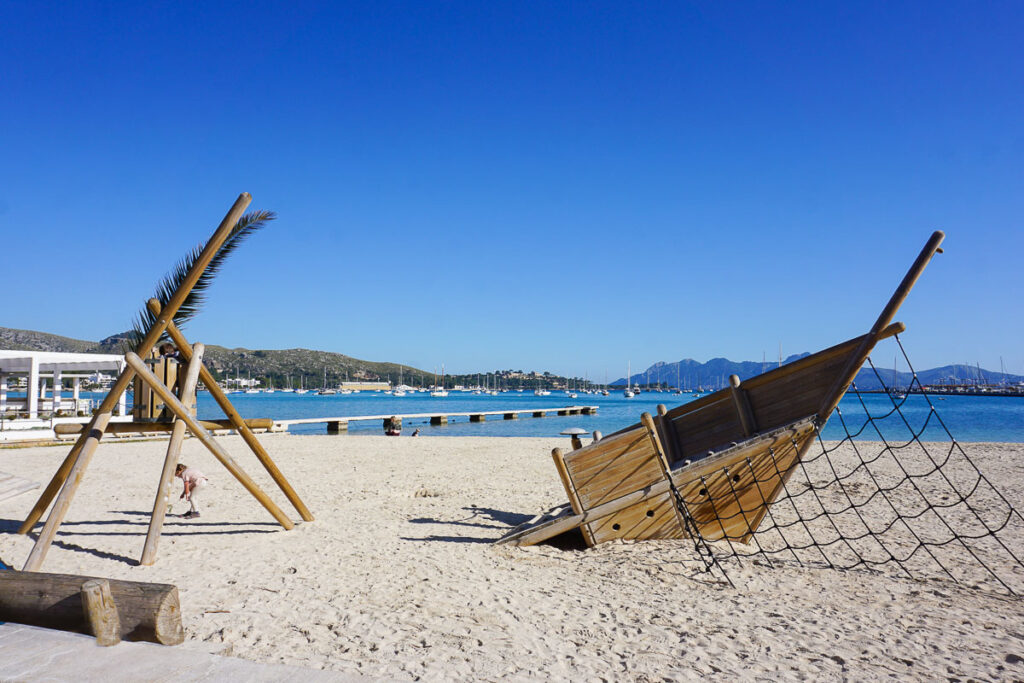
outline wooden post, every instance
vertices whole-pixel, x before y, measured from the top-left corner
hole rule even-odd
[[[121,641],[119,615],[111,593],[109,582],[105,579],[92,579],[82,583],[81,594],[82,605],[92,632],[100,646],[110,646],[115,645]]]
[[[510,412],[508,413],[504,413],[503,415],[503,419],[508,420],[513,420],[518,419],[518,413],[514,412]]]
[[[672,482],[671,467],[668,458],[660,440],[656,426],[652,417],[647,411],[641,414],[641,422],[645,428],[665,478],[666,482]],[[685,533],[686,527],[682,514],[674,500],[672,506],[680,530]]]
[[[748,437],[756,433],[756,425],[753,413],[747,396],[744,390],[740,387],[741,383],[738,375],[733,374],[729,376],[730,390],[738,414],[744,435]]]
[[[200,370],[200,379],[235,428],[305,522],[313,521],[314,517],[271,458],[253,432],[247,425],[206,367],[202,366]],[[188,349],[189,345],[185,337],[172,322],[167,325],[167,332],[179,349]],[[159,305],[154,298],[147,302],[151,310],[157,309],[153,313],[159,313]],[[344,423],[344,430],[347,430],[347,423]],[[334,433],[343,429],[339,428]]]
[[[156,558],[157,548],[165,516],[176,467],[178,463],[182,444],[185,436],[186,426],[182,420],[175,420],[155,498],[148,531],[140,561],[140,565],[152,565]],[[191,351],[191,356],[182,389],[182,404],[186,409],[191,410],[195,397],[199,374],[205,347],[198,342]]]
[[[39,519],[51,500],[47,495],[61,488],[53,508],[26,562],[24,569],[30,571],[38,570],[67,511],[113,411],[134,375],[133,368],[126,366],[105,398],[73,449],[78,451],[73,460],[70,452],[67,459],[73,462],[67,469],[63,464],[21,528],[27,533]],[[242,192],[204,248],[181,284],[171,297],[166,307],[140,345],[140,351],[147,352],[156,343],[203,273],[228,237],[251,201],[251,195]],[[57,481],[62,472],[64,479]],[[99,432],[94,439],[93,431]]]
[[[174,415],[185,422],[192,434],[204,444],[210,451],[228,470],[275,518],[286,529],[292,529],[294,525],[279,508],[235,462],[231,457],[212,437],[181,403],[174,394],[151,373],[142,359],[133,352],[129,352],[125,357],[127,362],[160,397]]]
[[[470,422],[482,422],[486,421],[486,416],[482,414],[474,414],[470,416]]]
[[[348,431],[348,421],[333,421],[327,423],[327,434],[337,434]]]
[[[4,621],[87,633],[90,626],[81,596],[86,583],[96,577],[16,571],[0,571],[0,621]],[[142,640],[171,645],[181,644],[184,640],[178,591],[174,585],[106,579],[98,579],[108,585],[111,598],[116,607],[119,624],[118,637],[129,640]]]
[[[443,415],[435,415],[430,418],[430,425],[445,425],[449,422],[447,416]]]

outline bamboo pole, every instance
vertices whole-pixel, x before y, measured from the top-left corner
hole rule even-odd
[[[163,401],[171,412],[186,424],[188,428],[228,470],[275,518],[286,529],[292,529],[294,524],[280,509],[237,464],[190,413],[173,394],[145,365],[144,361],[136,353],[131,352],[126,355],[126,361]]]
[[[134,375],[133,368],[126,366],[72,450],[79,449],[61,483],[57,483],[57,475],[21,527],[26,534],[39,519],[50,501],[45,499],[46,494],[60,486],[60,492],[24,567],[25,571],[37,571],[41,565],[56,533],[65,516],[107,423],[120,396],[127,388]],[[162,313],[139,346],[145,353],[155,345],[171,320],[225,241],[251,201],[251,195],[242,192],[204,248],[181,284],[171,297]],[[62,465],[57,474],[65,469]],[[70,452],[67,460],[72,460]]]
[[[176,419],[168,445],[164,463],[154,503],[149,526],[140,562],[141,565],[152,565],[155,561],[159,539],[165,517],[171,487],[185,434],[186,426],[183,421]],[[203,344],[197,343],[191,350],[191,358],[182,387],[182,404],[188,411],[194,404],[200,369],[205,348]]]
[[[830,416],[877,342],[881,337],[883,331],[892,321],[900,307],[932,258],[937,253],[942,253],[941,244],[945,236],[943,231],[934,231],[869,332],[865,337],[826,396],[818,415],[823,423]]]
[[[246,443],[303,519],[308,522],[315,520],[311,513],[249,427],[230,401],[206,367],[201,365],[200,376],[205,386]],[[187,361],[190,351],[188,341],[172,321],[167,327],[167,332]],[[151,299],[146,303],[154,314],[159,315],[160,305],[156,299]]]

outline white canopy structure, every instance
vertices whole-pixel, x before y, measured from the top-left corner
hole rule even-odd
[[[124,357],[120,355],[104,354],[44,352],[0,349],[0,416],[8,411],[8,404],[16,402],[8,398],[9,380],[12,376],[27,376],[26,399],[17,399],[18,406],[25,405],[30,421],[39,417],[40,399],[45,398],[45,379],[52,376],[53,396],[49,403],[52,413],[61,409],[61,390],[63,377],[70,375],[74,380],[73,400],[78,401],[81,374],[108,370],[115,374],[119,373],[125,364]],[[120,414],[125,416],[126,400],[123,393],[120,399]]]

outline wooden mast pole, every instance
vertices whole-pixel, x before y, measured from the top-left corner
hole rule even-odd
[[[883,330],[891,323],[900,307],[932,258],[937,253],[942,253],[941,244],[945,236],[944,232],[935,230],[926,244],[894,293],[873,326],[847,364],[826,396],[818,413],[818,417],[823,423],[837,406],[849,385],[854,379],[879,339]]]
[[[271,458],[220,387],[205,365],[201,365],[199,371],[202,382],[246,443],[298,512],[304,521],[313,521],[314,517]],[[187,340],[172,321],[167,327],[167,332],[187,362],[191,351]],[[150,299],[146,304],[155,315],[159,315],[160,305],[156,299]]]
[[[41,565],[58,528],[62,522],[84,474],[120,396],[127,388],[134,375],[133,369],[126,366],[85,430],[23,524],[20,531],[26,534],[40,518],[58,487],[60,492],[24,567],[24,571],[36,571]],[[171,320],[230,234],[252,199],[249,193],[242,192],[204,248],[181,284],[171,297],[166,307],[139,346],[146,353],[158,341]]]
[[[181,446],[185,436],[186,426],[183,421],[176,419],[168,445],[164,463],[153,507],[148,531],[140,561],[140,565],[152,565],[155,561],[160,535],[164,521],[171,487],[181,450]],[[195,402],[199,373],[205,348],[203,344],[197,343],[191,351],[191,357],[181,391],[182,405],[189,410]]]
[[[160,398],[174,415],[184,422],[192,433],[228,470],[274,517],[286,530],[292,529],[294,524],[253,480],[242,470],[221,445],[216,442],[210,434],[190,413],[177,398],[145,365],[144,361],[132,351],[125,356],[127,362]]]

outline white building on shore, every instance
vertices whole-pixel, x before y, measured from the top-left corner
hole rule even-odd
[[[41,423],[51,424],[62,416],[73,418],[92,406],[80,396],[81,381],[97,373],[106,371],[116,375],[120,373],[125,363],[123,356],[106,354],[68,353],[10,350],[0,350],[0,429],[30,428]],[[11,387],[16,384],[25,386],[25,396],[11,396]],[[126,392],[119,399],[118,415],[126,416]],[[71,379],[72,384],[70,396],[63,393],[64,381]],[[40,420],[40,415],[48,415],[48,420]]]

